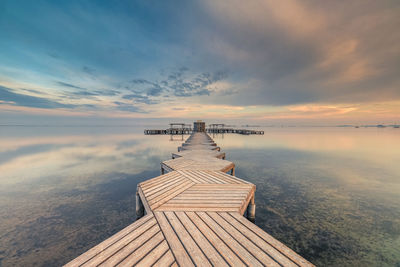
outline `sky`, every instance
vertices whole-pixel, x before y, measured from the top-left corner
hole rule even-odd
[[[136,1],[132,0],[82,1],[1,0],[0,5],[0,124],[26,123],[116,122],[139,121],[143,122],[192,120],[197,119],[267,125],[284,124],[310,125],[367,124],[392,124],[400,122],[400,0],[371,1],[367,0],[334,1],[291,0],[219,1],[212,0],[192,1]]]

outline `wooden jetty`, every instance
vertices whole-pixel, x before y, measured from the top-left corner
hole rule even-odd
[[[200,131],[210,133],[219,134],[228,133],[232,133],[246,135],[264,135],[264,131],[260,130],[242,129],[238,129],[230,127],[226,128],[225,124],[210,124],[208,128],[205,127],[205,123],[201,121],[196,121],[193,128],[184,123],[170,123],[170,128],[166,129],[145,129],[144,132],[145,135],[185,135]]]
[[[226,153],[211,149],[217,147],[206,132],[193,132],[182,147],[187,149],[172,155],[173,159],[160,163],[164,174],[141,183],[137,186],[136,201],[136,221],[111,237],[91,249],[64,266],[203,266],[313,266],[313,265],[251,222],[255,220],[255,185],[234,176],[234,163],[223,159]]]

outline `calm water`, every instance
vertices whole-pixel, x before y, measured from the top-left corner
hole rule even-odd
[[[236,162],[238,176],[257,184],[256,202],[257,206],[256,224],[317,265],[326,266],[400,266],[400,129],[308,128],[266,128],[264,136],[219,135],[214,138],[227,154],[227,159]],[[0,266],[57,266],[70,260],[134,221],[136,183],[158,175],[160,161],[170,158],[170,152],[175,151],[181,141],[170,141],[168,136],[143,136],[143,127],[0,127]]]

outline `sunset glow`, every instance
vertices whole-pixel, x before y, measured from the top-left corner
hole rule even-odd
[[[269,124],[327,125],[350,124],[400,124],[400,45],[400,5],[398,1],[358,1],[344,2],[296,1],[270,1],[236,2],[218,1],[181,2],[172,4],[156,2],[119,1],[113,5],[107,1],[93,2],[68,1],[64,2],[6,1],[0,4],[0,118],[3,124],[24,124],[32,120],[46,122],[51,118],[59,117],[58,123],[68,123],[72,118],[79,119],[119,118],[129,121],[166,118],[238,120]]]

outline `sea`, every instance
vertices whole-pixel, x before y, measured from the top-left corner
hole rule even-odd
[[[317,127],[259,127],[254,129],[266,131],[264,135],[210,134],[226,154],[226,158],[236,164],[236,176],[256,184],[256,224],[264,230],[310,261],[318,266],[400,266],[400,129],[389,128]],[[140,182],[160,175],[160,162],[170,159],[172,154],[188,136],[143,135],[144,126],[73,126],[20,126],[0,126],[0,266],[61,266],[135,221],[135,198],[136,186]]]

